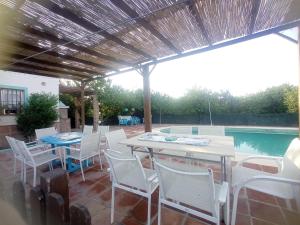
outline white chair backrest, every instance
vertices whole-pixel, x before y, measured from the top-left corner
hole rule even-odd
[[[27,147],[24,141],[17,140],[15,139],[16,144],[19,148],[23,156],[27,162],[32,162],[34,165],[34,161],[35,162],[31,153]]]
[[[80,149],[80,153],[81,157],[88,156],[92,153],[100,152],[99,151],[99,147],[100,137],[98,133],[91,133],[93,134],[88,134],[83,136],[81,140]]]
[[[173,134],[183,134],[192,135],[192,127],[190,126],[173,126],[175,127],[170,127],[170,133]]]
[[[293,139],[288,148],[283,158],[283,162],[282,167],[280,174],[282,176],[286,178],[300,180],[300,142],[299,138],[294,138],[296,139]]]
[[[148,187],[146,177],[146,175],[139,158],[138,156],[125,157],[115,155],[105,151],[105,155],[108,162],[113,175],[113,182],[120,185],[124,185],[139,189],[146,191],[148,191]]]
[[[83,135],[88,135],[93,133],[93,126],[88,125],[84,125],[83,131]]]
[[[18,145],[17,145],[15,140],[16,140],[15,138],[7,136],[5,136],[7,141],[8,142],[15,157],[19,156],[23,156],[21,151],[20,150]]]
[[[198,135],[208,135],[221,136],[225,136],[225,127],[223,126],[198,126]]]
[[[105,134],[109,132],[109,126],[100,126],[99,124],[97,131],[98,134],[100,134],[100,136],[104,136],[105,138]]]
[[[120,152],[125,155],[132,155],[131,152],[131,148],[125,145],[118,143],[122,140],[127,139],[127,137],[123,129],[119,129],[121,130],[118,130],[106,133],[105,136],[106,136],[109,149],[112,150]]]
[[[158,175],[160,188],[160,193],[164,199],[172,200],[175,202],[183,203],[211,213],[216,216],[216,201],[214,181],[213,177],[213,173],[211,169],[206,169],[200,172],[194,172],[182,171],[171,168],[158,162],[154,158],[155,168]]]
[[[42,137],[47,136],[54,135],[58,133],[56,129],[54,128],[56,127],[51,127],[47,128],[35,129],[35,132],[37,140],[40,140]]]

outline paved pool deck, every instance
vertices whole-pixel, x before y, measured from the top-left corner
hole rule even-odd
[[[104,163],[104,169],[101,171],[98,161],[94,165],[85,170],[86,181],[83,183],[80,171],[69,174],[69,183],[71,204],[80,203],[87,207],[91,213],[93,225],[110,225],[111,184],[107,170],[107,162]],[[237,219],[237,225],[300,225],[300,215],[297,211],[295,202],[291,201],[292,210],[288,208],[285,200],[269,195],[247,189],[243,189],[239,197]],[[119,190],[116,192],[115,225],[123,224],[124,225],[145,225],[147,212],[147,199],[124,191]],[[19,179],[19,176],[13,177],[13,157],[11,151],[0,151],[0,197],[10,202],[12,198],[12,186],[13,182]],[[163,207],[162,214],[162,225],[206,225],[211,223],[168,207]],[[128,126],[124,127],[114,126],[110,128],[113,130],[123,128],[129,138],[144,132],[143,126],[138,126]],[[158,190],[152,195],[152,224],[157,225],[157,214]],[[251,163],[246,163],[245,166],[273,173],[277,172],[277,168],[270,166]],[[208,163],[202,163],[201,166],[209,167],[213,169],[215,178],[219,180],[220,174],[220,168],[218,164]],[[32,170],[28,170],[28,182],[26,185],[26,193],[30,190],[32,182]],[[150,161],[146,159],[143,163],[145,167],[149,166]],[[41,167],[39,172],[47,169],[47,167]],[[159,125],[154,125],[154,128],[160,127]],[[160,126],[165,127],[166,125]]]

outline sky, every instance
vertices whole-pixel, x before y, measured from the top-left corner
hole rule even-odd
[[[277,35],[273,34],[271,35],[255,39],[219,49],[163,63],[157,65],[150,76],[150,86],[152,91],[158,92],[169,95],[173,97],[181,97],[190,89],[196,87],[208,89],[218,92],[228,90],[233,96],[242,96],[262,91],[269,87],[275,86],[286,83],[296,85],[298,85],[298,79],[299,75],[298,70],[298,45]],[[134,90],[142,88],[142,76],[135,72],[135,71],[130,72],[110,77],[113,85],[118,85],[129,90]]]

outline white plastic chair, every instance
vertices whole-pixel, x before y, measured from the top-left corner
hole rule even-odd
[[[214,183],[213,174],[212,169],[201,169],[189,171],[189,167],[185,170],[174,169],[162,164],[154,159],[155,168],[158,176],[160,189],[159,192],[158,219],[158,225],[161,225],[161,206],[164,204],[202,218],[218,225],[220,224],[220,207],[226,203],[227,207],[227,218],[226,224],[228,224],[229,216],[229,198],[228,183],[223,181],[222,185]]]
[[[232,185],[234,189],[234,197],[232,215],[232,225],[235,225],[238,197],[240,190],[244,187],[261,192],[275,196],[281,198],[286,199],[289,207],[289,199],[296,199],[298,210],[300,210],[300,140],[296,137],[290,144],[283,158],[279,157],[259,156],[252,156],[248,157],[243,160],[239,161],[237,165],[232,169]],[[277,163],[279,172],[276,174],[269,173],[249,168],[243,167],[242,163],[257,159],[261,159],[273,161]]]
[[[221,136],[225,136],[225,127],[223,126],[198,126],[198,135],[204,135]],[[195,153],[191,154],[191,157],[194,158],[198,160],[202,160],[214,162],[219,162],[221,161],[221,157],[208,154],[198,153]],[[231,163],[229,159],[228,161],[229,165]]]
[[[99,152],[100,156],[100,166],[101,170],[103,169],[101,155],[102,150],[108,149],[107,148],[107,140],[105,134],[109,132],[109,126],[100,126],[99,124],[97,131],[98,135],[100,135],[99,148],[100,154]]]
[[[88,125],[84,125],[83,131],[83,135],[88,135],[93,133],[93,126]]]
[[[109,132],[109,126],[100,126],[99,124],[97,131],[98,134],[100,134],[100,144],[106,144],[106,138],[105,134]]]
[[[13,151],[14,159],[13,172],[15,176],[16,174],[16,161],[19,160],[21,164],[21,173],[20,175],[22,180],[23,178],[23,164],[24,158],[21,150],[19,146],[17,145],[16,140],[16,139],[12,137],[6,136],[7,142],[8,142],[10,146],[12,151]],[[30,142],[28,146],[28,143],[24,143],[27,145],[27,149],[32,152],[37,152],[42,151],[45,149],[43,145],[32,145],[33,142]]]
[[[16,175],[16,161],[19,160],[21,164],[21,180],[23,177],[23,156],[17,144],[16,143],[14,138],[7,136],[5,136],[7,141],[9,144],[14,156],[14,160],[13,171],[14,175]]]
[[[38,141],[43,137],[45,136],[49,136],[54,135],[58,133],[56,129],[54,128],[56,127],[51,127],[47,128],[35,129],[35,131],[36,137]]]
[[[81,149],[69,147],[71,153],[67,155],[66,154],[64,158],[71,158],[79,161],[83,180],[84,182],[85,180],[83,168],[83,162],[84,160],[88,164],[87,160],[92,158],[96,156],[99,156],[100,162],[101,163],[100,153],[99,149],[99,145],[100,137],[98,133],[94,133],[87,135],[83,136],[81,141],[80,148]]]
[[[173,134],[181,134],[192,135],[192,127],[190,126],[174,126],[170,127],[170,133]]]
[[[221,136],[225,136],[225,127],[223,126],[198,126],[198,135],[206,135]]]
[[[112,150],[121,154],[125,156],[132,156],[132,149],[129,147],[125,145],[118,143],[122,140],[127,139],[127,137],[123,129],[119,129],[121,130],[112,131],[105,134],[107,140],[108,146],[108,150]],[[149,155],[148,153],[140,152],[134,152],[134,154],[139,156],[139,158],[143,159]],[[146,149],[142,149],[143,151],[147,151]]]
[[[37,186],[36,185],[37,169],[37,167],[45,164],[49,164],[49,168],[52,169],[52,162],[53,160],[60,159],[61,163],[61,165],[63,165],[61,160],[60,157],[55,154],[52,152],[58,149],[54,148],[53,148],[42,151],[36,153],[32,153],[30,148],[27,147],[24,141],[15,140],[17,145],[18,145],[21,152],[23,156],[24,168],[24,183],[26,183],[26,166],[29,166],[33,168],[33,173],[34,171],[33,178],[33,187]]]
[[[143,167],[139,158],[137,155],[132,156],[124,156],[111,154],[111,152],[105,152],[106,158],[109,164],[113,179],[112,180],[112,189],[111,212],[111,223],[115,222],[114,221],[114,212],[115,192],[115,188],[119,188],[126,191],[131,192],[144,197],[148,198],[148,208],[147,225],[151,225],[151,196],[158,186],[157,176],[154,170],[143,168]]]

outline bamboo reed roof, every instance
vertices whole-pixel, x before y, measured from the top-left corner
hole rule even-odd
[[[131,68],[137,68],[145,63],[154,62],[173,56],[183,56],[187,53],[196,49],[213,48],[217,44],[226,42],[237,38],[250,36],[256,33],[292,23],[300,24],[300,0],[294,0],[47,0],[0,0],[0,69],[33,74],[78,80],[86,80],[107,75]]]

